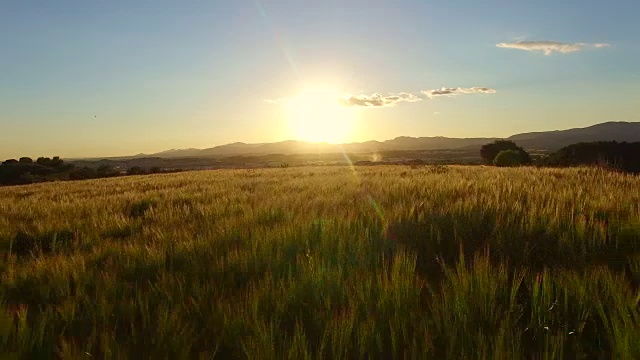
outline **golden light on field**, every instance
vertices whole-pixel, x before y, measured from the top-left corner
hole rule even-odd
[[[292,134],[296,139],[305,141],[337,143],[350,142],[353,136],[356,118],[354,108],[346,106],[340,102],[344,95],[335,89],[328,87],[314,87],[305,89],[287,103],[287,118]]]

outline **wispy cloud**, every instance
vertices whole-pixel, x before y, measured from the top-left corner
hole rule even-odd
[[[497,91],[494,89],[483,87],[478,87],[464,88],[460,87],[452,88],[444,88],[429,90],[424,90],[420,92],[429,98],[444,96],[450,97],[465,94],[493,94]]]
[[[604,43],[575,43],[573,44],[554,41],[517,41],[519,42],[501,43],[495,45],[500,48],[514,49],[528,51],[536,51],[544,53],[546,55],[550,55],[554,53],[572,53],[591,48],[596,49],[602,48],[610,46],[610,44]]]
[[[386,95],[375,93],[371,95],[359,95],[351,96],[343,100],[343,104],[349,106],[376,107],[390,107],[402,102],[417,102],[422,101],[422,98],[410,93],[406,93],[397,93]]]
[[[354,107],[392,107],[402,102],[410,103],[419,102],[425,99],[432,99],[438,97],[450,97],[467,94],[495,94],[496,90],[484,87],[475,87],[465,88],[461,87],[449,88],[444,87],[438,89],[424,90],[417,94],[405,92],[396,93],[392,93],[385,95],[378,93],[374,93],[370,95],[364,94],[354,95],[341,98],[336,98],[342,105]],[[263,101],[268,104],[277,105],[286,104],[296,100],[296,98],[282,97],[283,98],[267,99]]]

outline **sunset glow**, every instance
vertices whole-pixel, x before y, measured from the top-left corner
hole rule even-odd
[[[298,140],[318,142],[340,143],[351,141],[355,130],[356,108],[346,106],[341,103],[341,93],[330,87],[311,87],[303,90],[295,97],[286,101],[286,114],[292,136]]]

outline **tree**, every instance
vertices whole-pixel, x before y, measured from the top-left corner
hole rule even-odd
[[[97,176],[95,169],[94,169],[87,167],[82,167],[74,169],[70,172],[69,177],[72,180],[80,180],[96,178]]]
[[[589,165],[600,166],[630,172],[640,173],[640,142],[626,143],[628,142],[602,141],[600,142],[578,143],[567,146],[550,155],[546,164],[552,166],[566,166]]]
[[[133,166],[127,170],[127,174],[130,175],[139,175],[146,174],[146,171],[141,167],[137,166]]]
[[[17,164],[19,163],[18,160],[12,159],[8,159],[3,162],[3,165],[8,165]]]
[[[501,151],[508,150],[512,150],[518,152],[523,164],[527,164],[531,163],[531,159],[528,153],[522,148],[517,145],[512,141],[506,140],[497,140],[492,143],[483,145],[480,150],[480,154],[482,158],[486,164],[493,164],[494,160]]]
[[[101,178],[106,177],[110,177],[117,176],[118,174],[117,170],[115,170],[112,166],[105,164],[100,166],[96,169],[96,173],[97,177]]]
[[[51,160],[50,158],[46,157],[39,157],[36,161],[37,164],[44,166],[50,166]]]
[[[520,151],[514,150],[503,150],[494,158],[493,165],[500,167],[507,167],[518,166],[524,164],[524,160]]]
[[[64,163],[64,162],[59,156],[55,156],[51,161],[50,167],[56,168],[61,167]]]
[[[19,163],[22,164],[32,164],[33,162],[33,160],[31,158],[27,157],[22,157],[19,159]]]

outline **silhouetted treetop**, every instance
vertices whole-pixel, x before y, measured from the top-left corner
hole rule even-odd
[[[554,154],[551,155],[547,161],[548,165],[555,166],[597,165],[601,165],[625,171],[634,172],[640,172],[640,142],[633,142],[633,143],[609,141],[605,142],[579,143],[570,145],[561,149]]]

